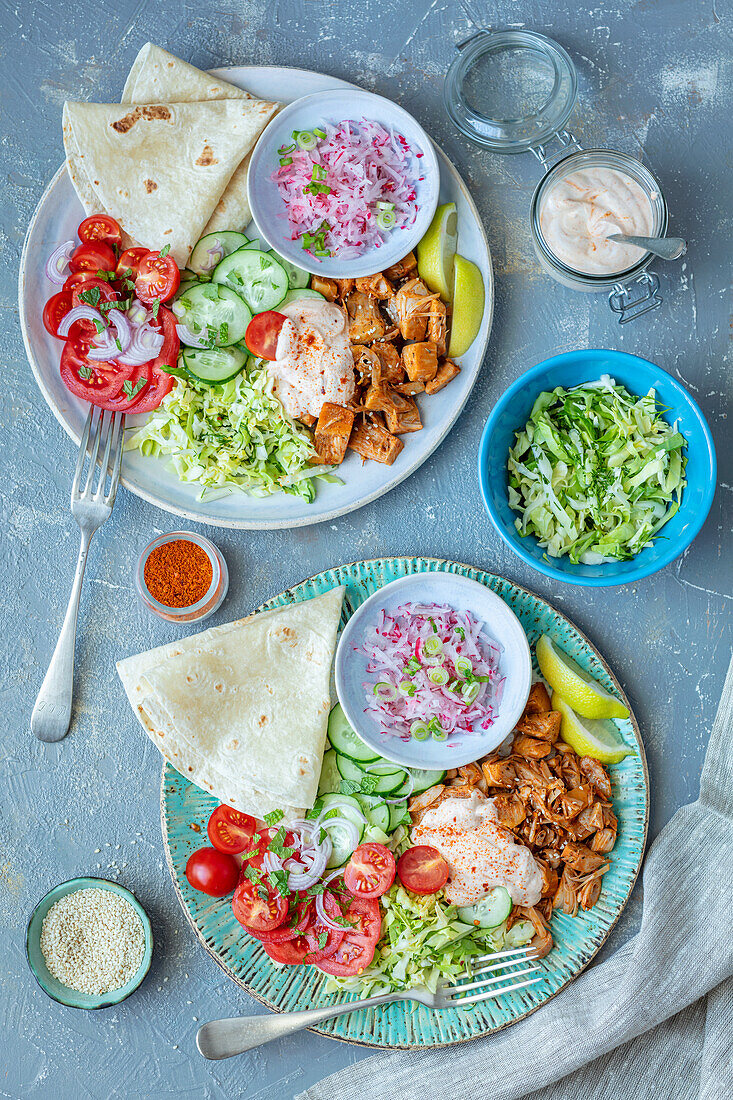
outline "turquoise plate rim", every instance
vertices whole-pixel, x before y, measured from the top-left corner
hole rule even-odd
[[[154,938],[149,915],[135,894],[128,888],[117,882],[95,876],[79,876],[57,884],[48,891],[35,906],[27,922],[25,947],[28,965],[37,983],[47,996],[63,1006],[86,1011],[94,1011],[116,1006],[122,1003],[138,989],[147,975],[151,965],[154,947]],[[88,994],[65,986],[48,971],[40,946],[40,937],[43,921],[51,907],[62,897],[79,890],[91,888],[106,889],[121,896],[131,904],[141,921],[145,937],[145,946],[142,960],[138,969],[129,981],[119,988],[100,995]]]
[[[455,1013],[461,1027],[443,1023],[453,1012],[437,1013],[411,1002],[396,1002],[374,1014],[368,1009],[335,1018],[309,1030],[329,1038],[359,1046],[388,1049],[426,1049],[454,1045],[490,1035],[525,1018],[553,998],[589,965],[609,936],[629,900],[643,861],[649,822],[649,774],[639,726],[630,703],[612,670],[590,640],[567,616],[537,594],[510,580],[466,564],[438,558],[397,557],[362,560],[333,567],[308,577],[260,605],[255,613],[309,598],[342,583],[347,585],[372,580],[376,584],[358,601],[395,576],[432,571],[452,571],[486,584],[501,596],[536,602],[536,609],[574,635],[572,655],[591,667],[607,688],[612,687],[629,708],[630,717],[624,724],[624,733],[637,752],[615,767],[626,770],[636,760],[632,802],[625,817],[619,813],[620,835],[627,833],[634,851],[612,863],[610,874],[622,879],[616,900],[610,906],[606,890],[594,909],[573,919],[558,912],[552,917],[556,946],[543,963],[549,980],[555,979],[555,987],[547,991],[546,982],[511,995],[512,1018],[495,1020],[508,1001],[491,1000],[463,1013]],[[224,955],[233,942],[242,943],[229,909],[229,899],[212,899],[191,890],[185,879],[185,860],[190,852],[184,851],[176,870],[167,817],[167,796],[175,797],[180,786],[186,800],[204,800],[200,821],[180,822],[188,831],[184,839],[197,847],[205,837],[205,818],[217,801],[164,762],[161,776],[160,799],[161,826],[166,861],[177,898],[194,933],[209,956],[239,987],[274,1012],[316,1007],[319,1002],[309,996],[308,985],[326,983],[312,968],[281,968],[271,963],[258,944],[245,942],[247,971],[237,974]],[[198,925],[217,912],[230,919],[232,926],[224,944],[206,936]],[[558,931],[579,937],[581,944],[577,957],[567,966],[568,943],[558,940]],[[394,1028],[398,1024],[400,1034],[383,1036],[384,1029]],[[334,1003],[334,995],[325,995],[320,1004]],[[347,592],[345,614],[353,613]],[[601,919],[599,909],[604,903],[609,913]],[[614,806],[619,810],[618,793],[614,788]],[[414,1035],[418,1024],[426,1034]],[[616,784],[619,774],[614,770],[611,781]],[[389,570],[403,570],[386,577]],[[470,1032],[470,1024],[480,1025]],[[567,969],[559,976],[558,967]]]

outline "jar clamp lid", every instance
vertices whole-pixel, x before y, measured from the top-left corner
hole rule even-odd
[[[531,30],[507,29],[492,31],[480,31],[457,46],[459,52],[445,77],[444,100],[449,117],[465,136],[488,151],[503,154],[533,153],[546,172],[534,193],[533,206],[548,174],[562,161],[584,153],[582,145],[566,127],[577,98],[577,71],[568,53],[552,39]],[[543,266],[559,281],[578,290],[597,290],[610,288],[609,305],[622,324],[662,305],[657,275],[644,270],[653,258],[650,253],[632,269],[605,279],[591,279],[569,269],[560,274],[557,263],[547,263],[546,249],[537,238],[533,216],[533,238]],[[667,223],[666,205],[659,191],[663,215],[657,218],[657,235],[664,236]],[[620,156],[609,150],[609,157]]]

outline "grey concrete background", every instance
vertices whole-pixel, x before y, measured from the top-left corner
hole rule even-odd
[[[198,947],[183,918],[164,868],[158,809],[160,758],[134,723],[113,670],[116,658],[168,640],[174,632],[141,608],[132,589],[132,565],[145,542],[177,521],[121,490],[113,517],[94,542],[80,617],[74,723],[70,736],[58,746],[43,747],[27,731],[30,709],[57,637],[77,549],[77,532],[67,510],[74,449],[44,405],[25,359],[17,318],[16,277],[25,228],[44,186],[62,159],[60,115],[64,98],[115,101],[138,48],[150,38],[200,67],[250,63],[306,66],[353,80],[397,100],[418,117],[454,160],[476,197],[492,246],[497,284],[495,323],[485,365],[467,410],[439,451],[410,480],[381,501],[337,522],[287,533],[208,532],[225,552],[232,574],[231,594],[215,622],[237,617],[304,576],[336,563],[374,555],[416,553],[450,557],[498,572],[537,591],[572,617],[606,655],[629,694],[641,723],[651,769],[652,837],[680,805],[696,797],[703,755],[729,657],[731,596],[728,311],[727,291],[730,214],[730,16],[721,0],[609,0],[586,6],[571,0],[496,0],[354,0],[346,6],[320,0],[75,0],[1,0],[0,11],[2,135],[0,312],[2,451],[2,704],[0,826],[0,1095],[15,1098],[189,1097],[281,1100],[366,1054],[362,1049],[304,1034],[229,1062],[206,1064],[193,1047],[198,1020],[262,1010],[227,979]],[[496,397],[523,370],[553,353],[588,346],[618,347],[653,359],[689,387],[707,415],[719,450],[719,485],[708,522],[686,555],[661,573],[631,588],[593,592],[552,583],[523,566],[500,542],[482,511],[474,465],[480,431]],[[580,100],[571,124],[587,146],[607,144],[644,157],[663,184],[671,211],[671,230],[691,241],[685,264],[661,269],[665,307],[622,330],[601,299],[564,290],[539,271],[530,244],[528,205],[538,175],[534,159],[488,157],[452,131],[441,104],[442,79],[457,43],[478,25],[529,25],[559,39],[580,70]],[[55,1005],[35,986],[24,960],[25,922],[35,902],[53,883],[74,875],[95,872],[118,878],[137,892],[152,916],[158,943],[151,974],[139,994],[117,1009],[87,1015]],[[638,887],[607,951],[636,930],[641,901]]]

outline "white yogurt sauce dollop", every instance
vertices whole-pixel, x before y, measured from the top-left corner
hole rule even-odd
[[[597,166],[578,170],[557,181],[543,196],[540,209],[540,229],[549,250],[571,270],[594,275],[611,275],[626,270],[639,261],[645,253],[641,248],[607,240],[610,234],[621,233],[626,235],[649,236],[653,234],[653,211],[649,197],[638,183],[616,168]]]
[[[306,414],[318,417],[325,401],[345,406],[353,395],[355,388],[353,359],[349,344],[346,320],[342,309],[324,300],[303,298],[278,308],[277,312],[285,315],[286,320],[279,334],[275,360],[268,364],[269,373],[275,380],[274,391],[291,417],[300,418]]]
[[[446,900],[458,906],[472,905],[498,886],[506,887],[515,905],[534,906],[541,898],[542,874],[530,850],[525,846],[516,842],[510,832],[498,824],[493,799],[487,798],[476,789],[469,798],[449,798],[425,812],[418,826],[412,829],[412,842],[417,845],[429,845],[440,851],[450,868],[450,876],[445,888]]]

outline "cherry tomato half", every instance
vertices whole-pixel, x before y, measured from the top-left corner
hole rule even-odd
[[[396,870],[395,859],[390,850],[380,843],[367,842],[356,847],[344,872],[344,882],[350,893],[361,898],[378,898],[388,890],[394,881]]]
[[[67,290],[62,290],[51,297],[46,303],[43,312],[43,324],[49,334],[60,339],[65,339],[58,334],[58,327],[61,321],[72,308],[72,293]]]
[[[195,889],[214,897],[223,897],[235,889],[239,875],[239,864],[233,856],[220,852],[213,848],[207,847],[195,851],[189,858],[186,867],[186,876],[190,885]]]
[[[135,368],[128,366],[120,366],[112,362],[108,363],[96,362],[87,358],[89,344],[87,339],[70,337],[65,343],[60,362],[60,374],[65,385],[74,395],[92,404],[105,408],[115,407],[112,403],[121,390],[125,382],[131,378]]]
[[[100,270],[107,271],[115,271],[117,260],[115,254],[111,246],[101,241],[79,245],[72,254],[69,261],[69,266],[72,273],[84,271],[95,273]]]
[[[84,219],[79,226],[78,235],[82,243],[88,244],[102,242],[112,247],[121,245],[121,230],[119,224],[110,216],[106,214],[95,214]]]
[[[116,274],[118,278],[129,278],[133,280],[137,277],[139,265],[142,259],[150,253],[147,248],[136,246],[123,251],[117,263],[116,269]]]
[[[450,871],[449,865],[438,850],[431,846],[419,845],[407,850],[398,860],[396,870],[399,878],[405,888],[416,894],[427,895],[435,893],[443,887],[448,879]]]
[[[220,851],[232,854],[237,854],[253,849],[252,839],[257,829],[257,820],[249,815],[241,812],[226,805],[220,805],[214,810],[209,819],[207,829],[208,836],[213,846]]]
[[[379,902],[375,899],[354,898],[344,915],[345,919],[352,923],[352,930],[347,930],[343,939],[333,954],[317,963],[318,968],[327,973],[338,976],[355,976],[362,972],[372,961],[376,945],[381,932],[381,920]]]
[[[91,276],[74,286],[72,290],[72,303],[73,307],[84,305],[98,308],[99,302],[116,302],[118,297],[113,287],[107,281]],[[99,291],[99,295],[95,291],[95,287]]]
[[[162,256],[158,253],[150,252],[139,263],[137,276],[135,280],[135,292],[140,301],[150,304],[157,300],[162,302],[170,299],[176,292],[180,284],[180,272],[173,258],[169,255]]]
[[[278,943],[263,941],[263,947],[268,956],[275,962],[286,965],[309,965],[309,961],[306,957],[308,953],[308,946],[303,937]]]
[[[276,352],[279,335],[284,323],[287,318],[283,314],[273,310],[269,310],[256,315],[248,325],[245,335],[245,342],[251,353],[257,357],[272,361],[276,359]]]
[[[232,903],[234,916],[245,928],[251,930],[256,935],[262,932],[270,932],[284,923],[288,913],[288,901],[266,882],[256,883],[243,876],[237,885]],[[235,859],[222,853],[216,853],[227,859]]]

